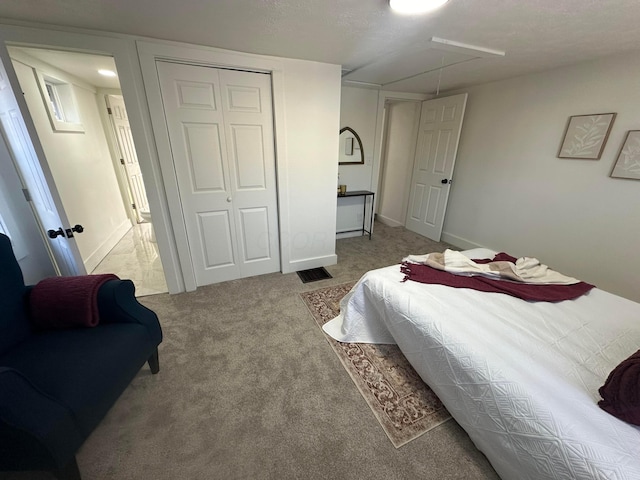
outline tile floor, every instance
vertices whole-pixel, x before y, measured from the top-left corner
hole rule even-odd
[[[123,279],[130,279],[135,283],[137,297],[169,292],[168,290],[156,244],[150,241],[152,232],[150,223],[143,223],[134,226],[109,253],[94,270],[92,274],[113,273]]]

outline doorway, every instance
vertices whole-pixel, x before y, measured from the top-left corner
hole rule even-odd
[[[130,160],[137,158],[130,132],[120,121],[127,118],[123,100],[118,106],[118,120],[112,120],[107,109],[107,99],[122,96],[113,57],[38,48],[11,46],[8,50],[29,110],[65,211],[71,223],[81,227],[74,235],[86,273],[116,273],[119,277],[133,279],[138,296],[168,291],[157,247],[154,243],[153,227],[140,211],[141,207],[148,206],[140,172],[132,180],[138,183],[134,191],[131,185]]]
[[[420,113],[420,101],[395,100],[389,100],[385,103],[381,163],[381,169],[378,188],[378,199],[376,215],[376,220],[393,227],[401,227],[405,225],[409,199],[409,188],[411,179]]]
[[[463,118],[467,95],[460,94],[417,102],[413,99],[388,99],[384,105],[380,170],[378,185],[380,194],[376,218],[389,226],[401,226],[439,242],[441,236]]]

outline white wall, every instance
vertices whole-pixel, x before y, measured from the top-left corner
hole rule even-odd
[[[627,131],[640,129],[638,110],[640,103],[640,58],[637,54],[616,57],[488,84],[469,89],[469,96],[442,239],[461,247],[484,246],[516,255],[535,256],[556,270],[592,283],[606,290],[640,302],[640,253],[640,181],[612,179],[609,175]],[[618,112],[601,160],[569,160],[556,157],[569,115]]]
[[[74,235],[87,272],[91,272],[131,226],[124,208],[98,109],[96,92],[83,82],[51,66],[23,54],[12,54],[18,59],[13,62],[17,75],[61,198],[71,224],[81,224],[85,229],[83,233]],[[42,72],[72,84],[84,133],[56,132],[52,129],[32,67],[37,66]]]
[[[347,185],[347,191],[372,190],[372,177],[378,98],[378,90],[343,86],[341,91],[340,112],[340,127],[336,132],[336,138],[340,128],[349,127],[356,131],[362,142],[364,151],[365,164],[345,165],[339,165],[339,183]],[[362,224],[363,206],[362,208],[363,197],[339,198],[338,201],[336,231],[341,231],[361,228]],[[338,235],[338,238],[349,236],[356,236],[361,234],[357,233]],[[333,184],[337,184],[336,178]]]
[[[386,138],[382,158],[381,186],[378,195],[377,219],[390,226],[404,226],[410,190],[410,184],[414,160],[415,148],[417,137],[417,126],[420,114],[420,102],[409,102],[389,103],[386,107]]]

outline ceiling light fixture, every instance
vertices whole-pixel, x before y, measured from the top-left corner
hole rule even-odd
[[[101,69],[97,72],[101,75],[108,77],[115,77],[118,75],[113,71],[111,70]]]
[[[447,3],[448,0],[389,0],[389,2],[391,9],[398,13],[405,14],[419,14],[428,12],[436,9]]]

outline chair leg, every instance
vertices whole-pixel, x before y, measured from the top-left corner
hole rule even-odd
[[[67,463],[64,467],[53,472],[54,476],[59,480],[81,480],[81,476],[77,462],[76,458],[74,456],[73,459]]]
[[[149,357],[148,362],[150,369],[152,374],[157,374],[159,371],[159,360],[158,349],[156,348],[155,352]]]

